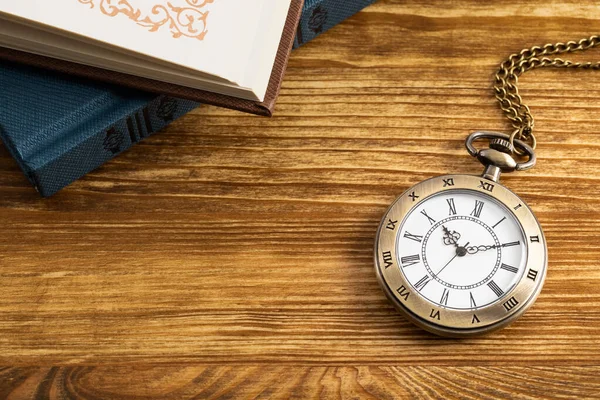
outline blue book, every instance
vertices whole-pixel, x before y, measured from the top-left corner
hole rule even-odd
[[[199,106],[199,103],[86,80],[67,75],[0,61],[0,138],[25,174],[42,196],[50,196],[145,138],[165,127],[173,121]],[[318,36],[376,0],[306,0],[295,41],[296,48]]]

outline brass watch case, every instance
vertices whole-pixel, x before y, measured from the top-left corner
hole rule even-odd
[[[426,180],[410,188],[394,201],[385,214],[377,232],[374,257],[376,273],[381,287],[392,304],[411,321],[425,330],[442,336],[457,337],[469,337],[489,333],[509,325],[522,315],[535,301],[543,286],[547,270],[547,247],[542,228],[531,210],[526,203],[510,190],[495,181],[473,175],[445,175]],[[481,308],[462,310],[446,308],[433,303],[426,299],[408,282],[399,266],[396,241],[406,217],[418,205],[433,195],[452,190],[468,190],[480,192],[495,199],[512,212],[521,225],[527,242],[527,252],[525,270],[517,284],[496,302]],[[392,265],[385,268],[382,252],[392,252]],[[390,221],[398,221],[393,230],[386,227]],[[531,279],[530,270],[537,272],[535,279]],[[401,297],[399,289],[403,292]],[[515,300],[519,303],[514,305]]]

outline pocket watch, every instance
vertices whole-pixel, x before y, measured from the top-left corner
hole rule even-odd
[[[551,56],[563,53],[581,51],[600,45],[599,37],[593,36],[579,41],[535,46],[512,55],[502,63],[495,77],[494,91],[502,109],[513,125],[513,134],[482,131],[472,133],[466,140],[467,152],[485,165],[482,175],[451,174],[428,179],[410,188],[394,201],[385,214],[377,231],[374,256],[376,273],[381,287],[392,304],[412,322],[428,331],[442,336],[467,337],[493,332],[513,322],[532,306],[542,289],[546,275],[548,262],[546,241],[541,226],[530,208],[521,198],[499,182],[501,173],[527,170],[536,164],[536,139],[533,133],[534,120],[528,107],[523,104],[517,88],[518,77],[525,71],[541,67],[600,69],[600,63],[575,63]],[[479,149],[474,144],[486,140],[489,146]]]
[[[445,336],[469,336],[489,332],[502,327],[517,319],[535,300],[541,290],[547,270],[547,251],[543,231],[532,211],[522,199],[498,182],[499,173],[510,169],[521,170],[534,166],[535,156],[531,147],[520,141],[514,140],[515,145],[528,154],[529,160],[523,163],[516,163],[506,151],[510,144],[508,135],[491,132],[477,132],[469,136],[467,143],[471,150],[486,166],[483,176],[449,175],[432,178],[417,184],[400,196],[388,209],[378,229],[375,258],[377,274],[382,287],[392,303],[412,321],[427,330]],[[477,151],[473,145],[474,140],[491,138],[490,148]]]

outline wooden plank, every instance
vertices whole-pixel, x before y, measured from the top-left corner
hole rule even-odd
[[[433,367],[365,366],[343,367],[308,366],[249,366],[239,367],[218,365],[149,366],[140,365],[129,367],[104,366],[95,367],[7,368],[0,370],[0,378],[10,383],[0,389],[0,395],[7,399],[95,399],[116,398],[125,400],[159,398],[164,400],[188,398],[227,398],[296,399],[312,398],[333,399],[359,398],[364,399],[487,399],[503,398],[522,399],[548,398],[567,399],[596,398],[600,385],[597,381],[598,368],[570,367]]]

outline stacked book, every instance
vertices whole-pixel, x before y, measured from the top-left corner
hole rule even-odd
[[[200,105],[210,104],[265,116],[272,115],[291,49],[299,47],[364,8],[376,0],[230,0],[61,0],[57,2],[41,2],[34,0],[0,3],[0,138],[25,174],[42,196],[50,196]]]

